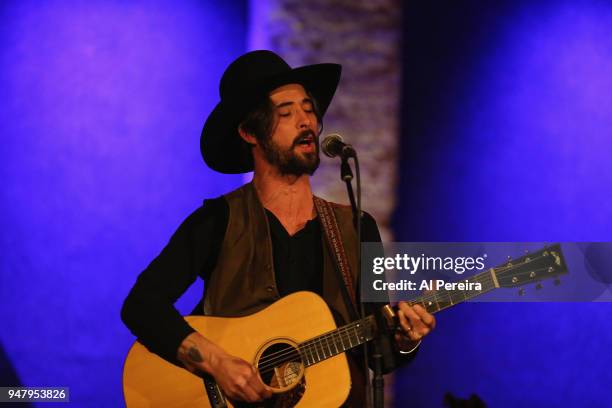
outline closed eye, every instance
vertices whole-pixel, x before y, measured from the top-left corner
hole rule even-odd
[[[307,99],[305,99],[302,104],[302,110],[303,108],[304,112],[311,113],[313,112],[313,105],[311,100]]]

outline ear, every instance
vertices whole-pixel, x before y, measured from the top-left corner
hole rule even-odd
[[[242,127],[243,126],[239,126],[238,129],[239,134],[244,141],[248,144],[252,146],[258,145],[257,144],[257,140],[255,136],[250,133],[246,132]]]

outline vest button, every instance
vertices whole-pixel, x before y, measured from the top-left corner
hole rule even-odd
[[[273,292],[274,288],[274,286],[269,286],[266,288],[268,292]]]

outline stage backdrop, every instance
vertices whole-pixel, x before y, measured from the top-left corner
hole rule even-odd
[[[3,140],[0,163],[2,220],[0,278],[0,384],[68,385],[78,406],[122,406],[121,373],[123,357],[133,338],[119,320],[119,307],[137,275],[159,251],[182,219],[208,196],[215,196],[243,182],[241,177],[220,176],[203,166],[197,149],[201,125],[217,99],[217,83],[225,65],[247,48],[247,2],[122,2],[78,1],[3,2],[0,8],[0,125]],[[606,130],[610,128],[610,7],[602,2],[536,2],[521,0],[484,6],[479,2],[404,3],[404,93],[399,205],[393,226],[399,240],[610,240],[608,140]],[[440,406],[445,391],[464,397],[475,391],[491,406],[606,406],[605,386],[611,382],[605,345],[612,343],[609,305],[508,305],[463,305],[439,315],[439,328],[424,344],[416,361],[400,373],[397,385],[397,406]],[[354,2],[317,0],[318,12],[329,12],[324,25],[317,18],[290,26],[298,40],[278,39],[289,51],[306,42],[312,53],[292,56],[294,63],[314,61],[334,33],[344,35],[335,55],[344,55],[343,44],[356,50],[353,69],[379,64],[362,49],[395,41],[384,31],[398,21],[389,11],[399,2],[365,2],[359,7],[372,14],[363,26],[377,29],[370,41],[353,40]],[[377,192],[395,185],[386,165],[393,158],[394,140],[385,139],[383,149],[366,142],[364,154],[377,153]],[[362,109],[385,119],[384,107],[393,106],[395,92],[376,89],[378,81],[360,83],[359,90],[370,88],[384,104],[371,100]],[[197,284],[178,305],[186,313],[201,294]],[[393,50],[374,73],[383,82],[385,69],[395,73]],[[283,23],[296,4],[289,1],[269,21]],[[394,127],[395,111],[386,118],[385,135]],[[394,197],[384,197],[383,212],[391,209]],[[304,38],[304,27],[324,33]],[[339,107],[351,113],[350,102]]]
[[[138,273],[157,255],[180,222],[208,196],[216,196],[242,183],[239,176],[221,176],[205,168],[199,153],[199,135],[205,118],[218,99],[217,83],[226,65],[246,49],[247,4],[243,1],[170,1],[134,2],[85,0],[81,1],[6,1],[0,7],[0,131],[2,138],[0,163],[2,231],[0,235],[0,349],[0,385],[71,386],[71,400],[81,406],[119,407],[123,405],[121,378],[123,359],[133,339],[119,318],[121,304]],[[202,291],[201,283],[178,306],[189,311]]]
[[[505,1],[414,2],[404,3],[404,45],[403,128],[401,142],[399,204],[395,217],[395,231],[398,241],[543,241],[612,240],[611,194],[612,166],[609,156],[612,149],[612,4],[599,1]],[[423,344],[415,363],[396,376],[398,406],[429,407],[440,406],[446,391],[465,399],[475,392],[491,407],[544,406],[610,406],[610,357],[612,304],[464,304],[438,314],[438,328]],[[545,283],[542,291],[555,291],[554,285]]]

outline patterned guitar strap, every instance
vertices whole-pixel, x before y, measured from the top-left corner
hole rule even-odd
[[[344,248],[341,237],[340,231],[335,214],[333,210],[332,204],[318,197],[313,197],[316,210],[321,222],[329,249],[333,257],[335,269],[338,277],[344,284],[342,292],[345,303],[353,321],[358,319],[356,296],[352,281],[350,267]]]

